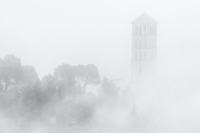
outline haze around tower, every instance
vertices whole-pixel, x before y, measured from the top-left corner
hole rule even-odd
[[[62,0],[57,1],[49,0],[39,0],[29,1],[23,0],[13,1],[15,0],[6,1],[2,0],[0,3],[0,56],[1,58],[9,54],[13,54],[22,59],[22,64],[34,66],[41,77],[52,72],[55,67],[63,63],[67,63],[72,65],[81,64],[87,64],[91,63],[96,65],[102,75],[111,78],[130,78],[131,64],[131,22],[144,12],[144,1],[132,0],[127,0],[123,1],[117,0],[100,0],[94,1],[90,0],[74,1],[70,0],[66,1]],[[158,73],[161,78],[171,78],[185,80],[191,79],[198,81],[200,74],[199,52],[200,48],[200,42],[199,38],[200,30],[200,21],[199,17],[200,10],[198,6],[200,2],[193,0],[190,1],[172,0],[165,1],[161,0],[146,1],[145,8],[146,12],[158,21]]]

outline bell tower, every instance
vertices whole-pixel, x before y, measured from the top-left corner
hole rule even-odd
[[[157,58],[156,60],[157,48],[157,21],[155,20],[145,13],[141,15],[136,19],[132,22],[132,59],[131,63],[132,67],[132,87],[134,91],[140,90],[144,88],[153,88],[153,84],[156,74],[156,64]]]

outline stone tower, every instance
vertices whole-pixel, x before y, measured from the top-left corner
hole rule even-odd
[[[134,91],[140,90],[146,88],[153,88],[153,83],[155,79],[156,73],[156,68],[157,40],[157,21],[156,21],[148,15],[144,13],[141,15],[136,19],[132,22],[132,71],[132,86]]]

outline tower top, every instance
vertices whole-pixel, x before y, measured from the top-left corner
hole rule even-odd
[[[157,21],[152,18],[144,12],[144,13],[137,18],[133,21],[132,20],[132,24],[135,23],[157,23]]]

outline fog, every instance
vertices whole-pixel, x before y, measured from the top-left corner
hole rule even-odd
[[[198,15],[200,12],[197,1],[183,1],[177,0],[159,1],[161,0],[143,1],[130,0],[122,1],[104,1],[100,0],[96,1],[87,0],[81,1],[65,1],[61,0],[57,1],[49,0],[50,1],[42,0],[29,1],[21,0],[17,1],[11,0],[0,2],[0,33],[2,54],[0,54],[2,58],[8,54],[13,54],[22,59],[22,64],[34,65],[40,77],[52,72],[56,65],[65,62],[73,65],[82,64],[87,64],[92,63],[97,65],[101,73],[106,76],[112,78],[117,78],[121,77],[130,78],[130,64],[131,56],[130,52],[131,44],[131,22],[144,12],[144,2],[147,13],[158,21],[158,60],[160,71],[163,70],[161,74],[173,77],[182,74],[183,72],[190,76],[196,77],[199,72],[199,63],[197,63],[199,51],[199,20]]]
[[[200,2],[193,0],[189,1],[173,0],[153,0],[149,1],[129,0],[122,1],[118,0],[98,0],[94,1],[90,0],[57,0],[20,0],[16,1],[12,0],[0,0],[0,102],[0,132],[5,133],[28,133],[51,133],[58,132],[62,133],[66,132],[77,133],[128,133],[132,132],[141,133],[147,132],[158,133],[162,132],[167,133],[175,133],[179,132],[186,133],[196,133],[200,132],[199,124],[200,120],[199,110],[200,112],[200,63],[199,58],[200,42],[199,38],[200,32],[199,18],[200,10],[199,6]],[[143,83],[144,88],[135,90],[131,82],[131,63],[132,27],[131,22],[145,12],[158,22],[157,33],[157,74],[153,89],[147,84]],[[91,80],[87,81],[87,75]]]

